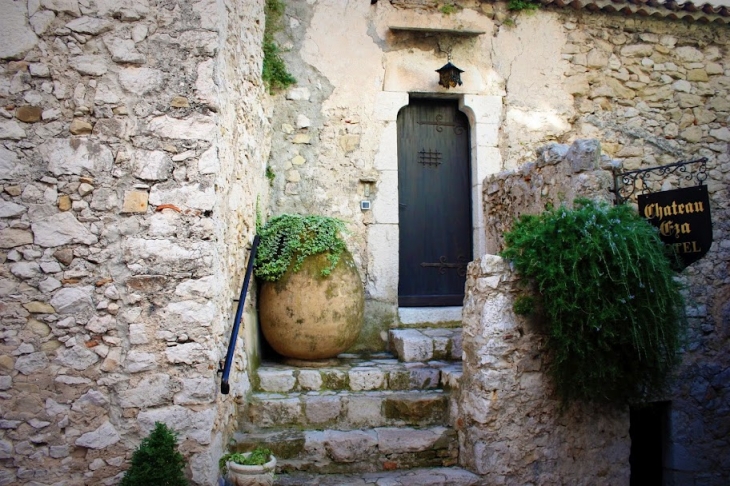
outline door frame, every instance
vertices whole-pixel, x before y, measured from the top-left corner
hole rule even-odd
[[[384,123],[379,146],[374,159],[374,167],[378,175],[374,193],[372,197],[372,224],[368,225],[368,258],[366,287],[369,298],[382,302],[397,305],[398,299],[399,225],[398,192],[397,118],[400,109],[409,104],[410,97],[443,98],[443,93],[413,93],[397,91],[381,91],[376,97],[373,116],[376,122]],[[501,96],[459,94],[449,98],[458,99],[460,111],[466,114],[470,124],[472,234],[473,258],[480,258],[486,250],[485,223],[483,212],[482,182],[486,176],[499,172],[502,168],[502,159],[499,151],[498,144],[503,102]],[[448,312],[448,308],[441,308]]]

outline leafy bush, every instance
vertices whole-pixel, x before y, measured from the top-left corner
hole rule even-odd
[[[126,472],[119,486],[187,486],[188,482],[183,471],[185,464],[184,458],[177,450],[176,436],[172,430],[162,423],[156,421],[154,430],[143,440],[133,454],[130,467]]]
[[[660,391],[675,360],[680,343],[682,316],[682,299],[664,246],[659,239],[656,230],[626,205],[612,207],[580,198],[573,210],[563,207],[551,209],[538,216],[522,216],[511,231],[505,234],[506,249],[500,255],[512,261],[520,273],[535,280],[540,293],[548,327],[547,345],[552,357],[549,372],[563,401],[627,402]]]
[[[335,267],[339,261],[341,253],[345,250],[346,246],[340,235],[345,229],[344,222],[335,218],[323,216],[306,216],[285,214],[273,218],[259,230],[260,242],[256,259],[256,276],[269,281],[277,281],[290,267],[293,272],[298,271],[306,257],[326,253],[329,265],[321,270],[322,276],[328,276]]]

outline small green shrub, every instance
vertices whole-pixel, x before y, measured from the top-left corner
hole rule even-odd
[[[219,467],[223,475],[227,475],[227,463],[232,462],[243,465],[263,465],[267,463],[272,453],[271,450],[259,446],[249,453],[227,453],[219,459]]]
[[[130,467],[126,472],[119,486],[187,486],[188,482],[184,474],[185,459],[177,450],[176,436],[172,430],[162,423],[156,421],[154,430],[143,440],[133,454]]]
[[[533,10],[537,10],[540,6],[539,4],[535,3],[530,0],[509,0],[508,5],[508,9],[512,11]]]
[[[264,61],[263,59],[262,78],[270,92],[286,88],[292,84],[296,83],[296,79],[288,72],[284,61],[280,55],[280,50],[274,38],[274,34],[280,29],[280,24],[281,18],[284,12],[284,5],[281,0],[266,0],[265,7],[265,17],[266,17],[263,43]]]
[[[457,12],[457,7],[451,4],[444,4],[440,9],[441,12],[446,15],[449,15]]]
[[[345,223],[339,219],[323,216],[306,216],[285,214],[273,218],[259,230],[260,242],[256,259],[255,273],[257,277],[270,281],[277,281],[290,267],[293,272],[298,271],[306,257],[326,253],[329,265],[321,270],[322,276],[328,276],[337,264],[346,246],[344,241],[341,237],[341,233],[345,231]]]
[[[276,176],[276,175],[273,169],[269,166],[267,166],[265,172],[265,176],[268,180],[270,185],[273,185],[274,180]]]
[[[534,280],[541,295],[547,323],[547,344],[552,360],[549,370],[559,394],[565,403],[575,400],[622,403],[638,399],[661,390],[671,368],[676,362],[682,327],[682,299],[665,247],[659,239],[656,230],[627,205],[611,206],[579,198],[573,210],[562,207],[550,209],[538,216],[522,216],[511,231],[505,234],[506,249],[500,254],[511,261],[521,274]]]

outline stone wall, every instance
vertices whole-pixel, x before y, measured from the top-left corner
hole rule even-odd
[[[397,321],[398,237],[396,123],[398,109],[408,103],[408,95],[458,97],[471,123],[474,229],[484,224],[489,244],[474,252],[497,251],[502,226],[515,213],[509,196],[501,203],[509,210],[499,222],[477,217],[490,188],[480,185],[488,175],[509,169],[520,175],[523,164],[535,160],[538,149],[553,142],[567,146],[579,139],[600,139],[602,153],[628,170],[708,156],[708,181],[716,240],[708,254],[685,271],[690,335],[677,387],[666,398],[672,401],[667,461],[668,475],[678,480],[688,477],[717,482],[730,474],[730,465],[718,451],[730,450],[727,427],[729,390],[725,378],[729,368],[730,256],[730,171],[728,117],[730,113],[730,32],[726,25],[695,23],[550,7],[534,12],[509,12],[505,2],[458,0],[454,14],[444,14],[435,0],[410,0],[346,3],[335,0],[288,2],[283,32],[278,35],[299,84],[277,99],[273,119],[273,149],[269,163],[275,175],[271,212],[314,212],[336,215],[350,222],[349,246],[356,258],[367,293],[370,322],[367,345],[384,345],[380,331]],[[548,188],[551,176],[509,187],[532,200],[535,208],[548,200],[571,200],[572,182],[563,195]],[[464,85],[448,90],[438,87],[433,70],[444,64],[449,49],[454,63],[463,69]],[[482,34],[456,38],[394,27],[483,30]],[[360,199],[372,201],[372,211],[359,211]],[[606,171],[599,179],[604,192],[610,183]],[[676,179],[663,183],[665,190],[677,186]],[[532,190],[549,191],[535,199]],[[549,163],[537,172],[553,171]],[[584,184],[580,173],[573,182]]]
[[[650,167],[703,156],[709,158],[707,183],[712,213],[714,242],[707,255],[684,271],[688,324],[688,341],[675,385],[665,398],[671,401],[665,461],[665,478],[673,484],[723,484],[730,475],[730,389],[727,378],[730,368],[730,272],[730,166],[728,118],[730,114],[730,30],[726,27],[653,20],[629,19],[618,16],[595,16],[567,14],[562,19],[568,40],[562,49],[562,58],[568,63],[564,85],[574,98],[575,120],[566,138],[587,137],[600,139],[604,153],[621,161],[625,170]],[[664,190],[679,186],[679,179],[666,177],[660,184]]]
[[[586,197],[611,202],[614,198],[612,192],[614,183],[612,170],[621,170],[621,163],[602,156],[600,142],[596,140],[577,140],[571,145],[552,144],[538,149],[537,160],[525,164],[518,169],[504,171],[487,177],[484,182],[484,213],[486,232],[486,248],[488,254],[498,254],[503,248],[503,234],[510,230],[515,220],[524,214],[539,214],[549,206],[557,207],[562,204],[570,206],[577,197]]]
[[[268,154],[267,121],[261,104],[265,93],[260,81],[263,2],[186,1],[151,4],[147,0],[95,1],[0,1],[0,273],[0,391],[3,401],[0,423],[0,484],[117,484],[141,438],[160,420],[179,432],[180,448],[188,460],[188,475],[195,484],[212,484],[217,476],[217,458],[230,432],[236,397],[248,391],[245,357],[237,359],[232,396],[218,396],[216,366],[225,351],[232,299],[238,296],[246,255],[245,246],[252,236],[257,193],[266,198],[266,185],[261,183]]]
[[[461,392],[458,426],[460,431],[460,460],[463,465],[482,475],[485,484],[554,484],[603,485],[628,484],[630,443],[628,407],[622,410],[586,405],[573,405],[563,410],[545,374],[544,335],[538,322],[514,314],[512,307],[515,297],[525,290],[518,285],[518,278],[499,256],[487,255],[469,264],[463,322],[464,373],[460,386]]]

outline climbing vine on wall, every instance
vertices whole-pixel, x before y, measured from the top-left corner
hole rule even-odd
[[[266,18],[263,45],[264,56],[262,74],[262,78],[270,92],[281,89],[285,89],[297,81],[288,71],[284,61],[280,56],[281,51],[274,38],[274,34],[280,29],[281,19],[285,8],[284,3],[280,0],[266,0],[265,7],[265,16]]]
[[[511,261],[522,275],[534,279],[540,294],[548,328],[547,346],[551,357],[549,372],[564,403],[578,400],[598,402],[626,403],[660,391],[677,359],[682,327],[682,299],[668,255],[655,230],[628,205],[612,206],[579,198],[573,210],[563,207],[549,209],[541,215],[523,215],[511,231],[505,234],[506,248],[501,255]]]

